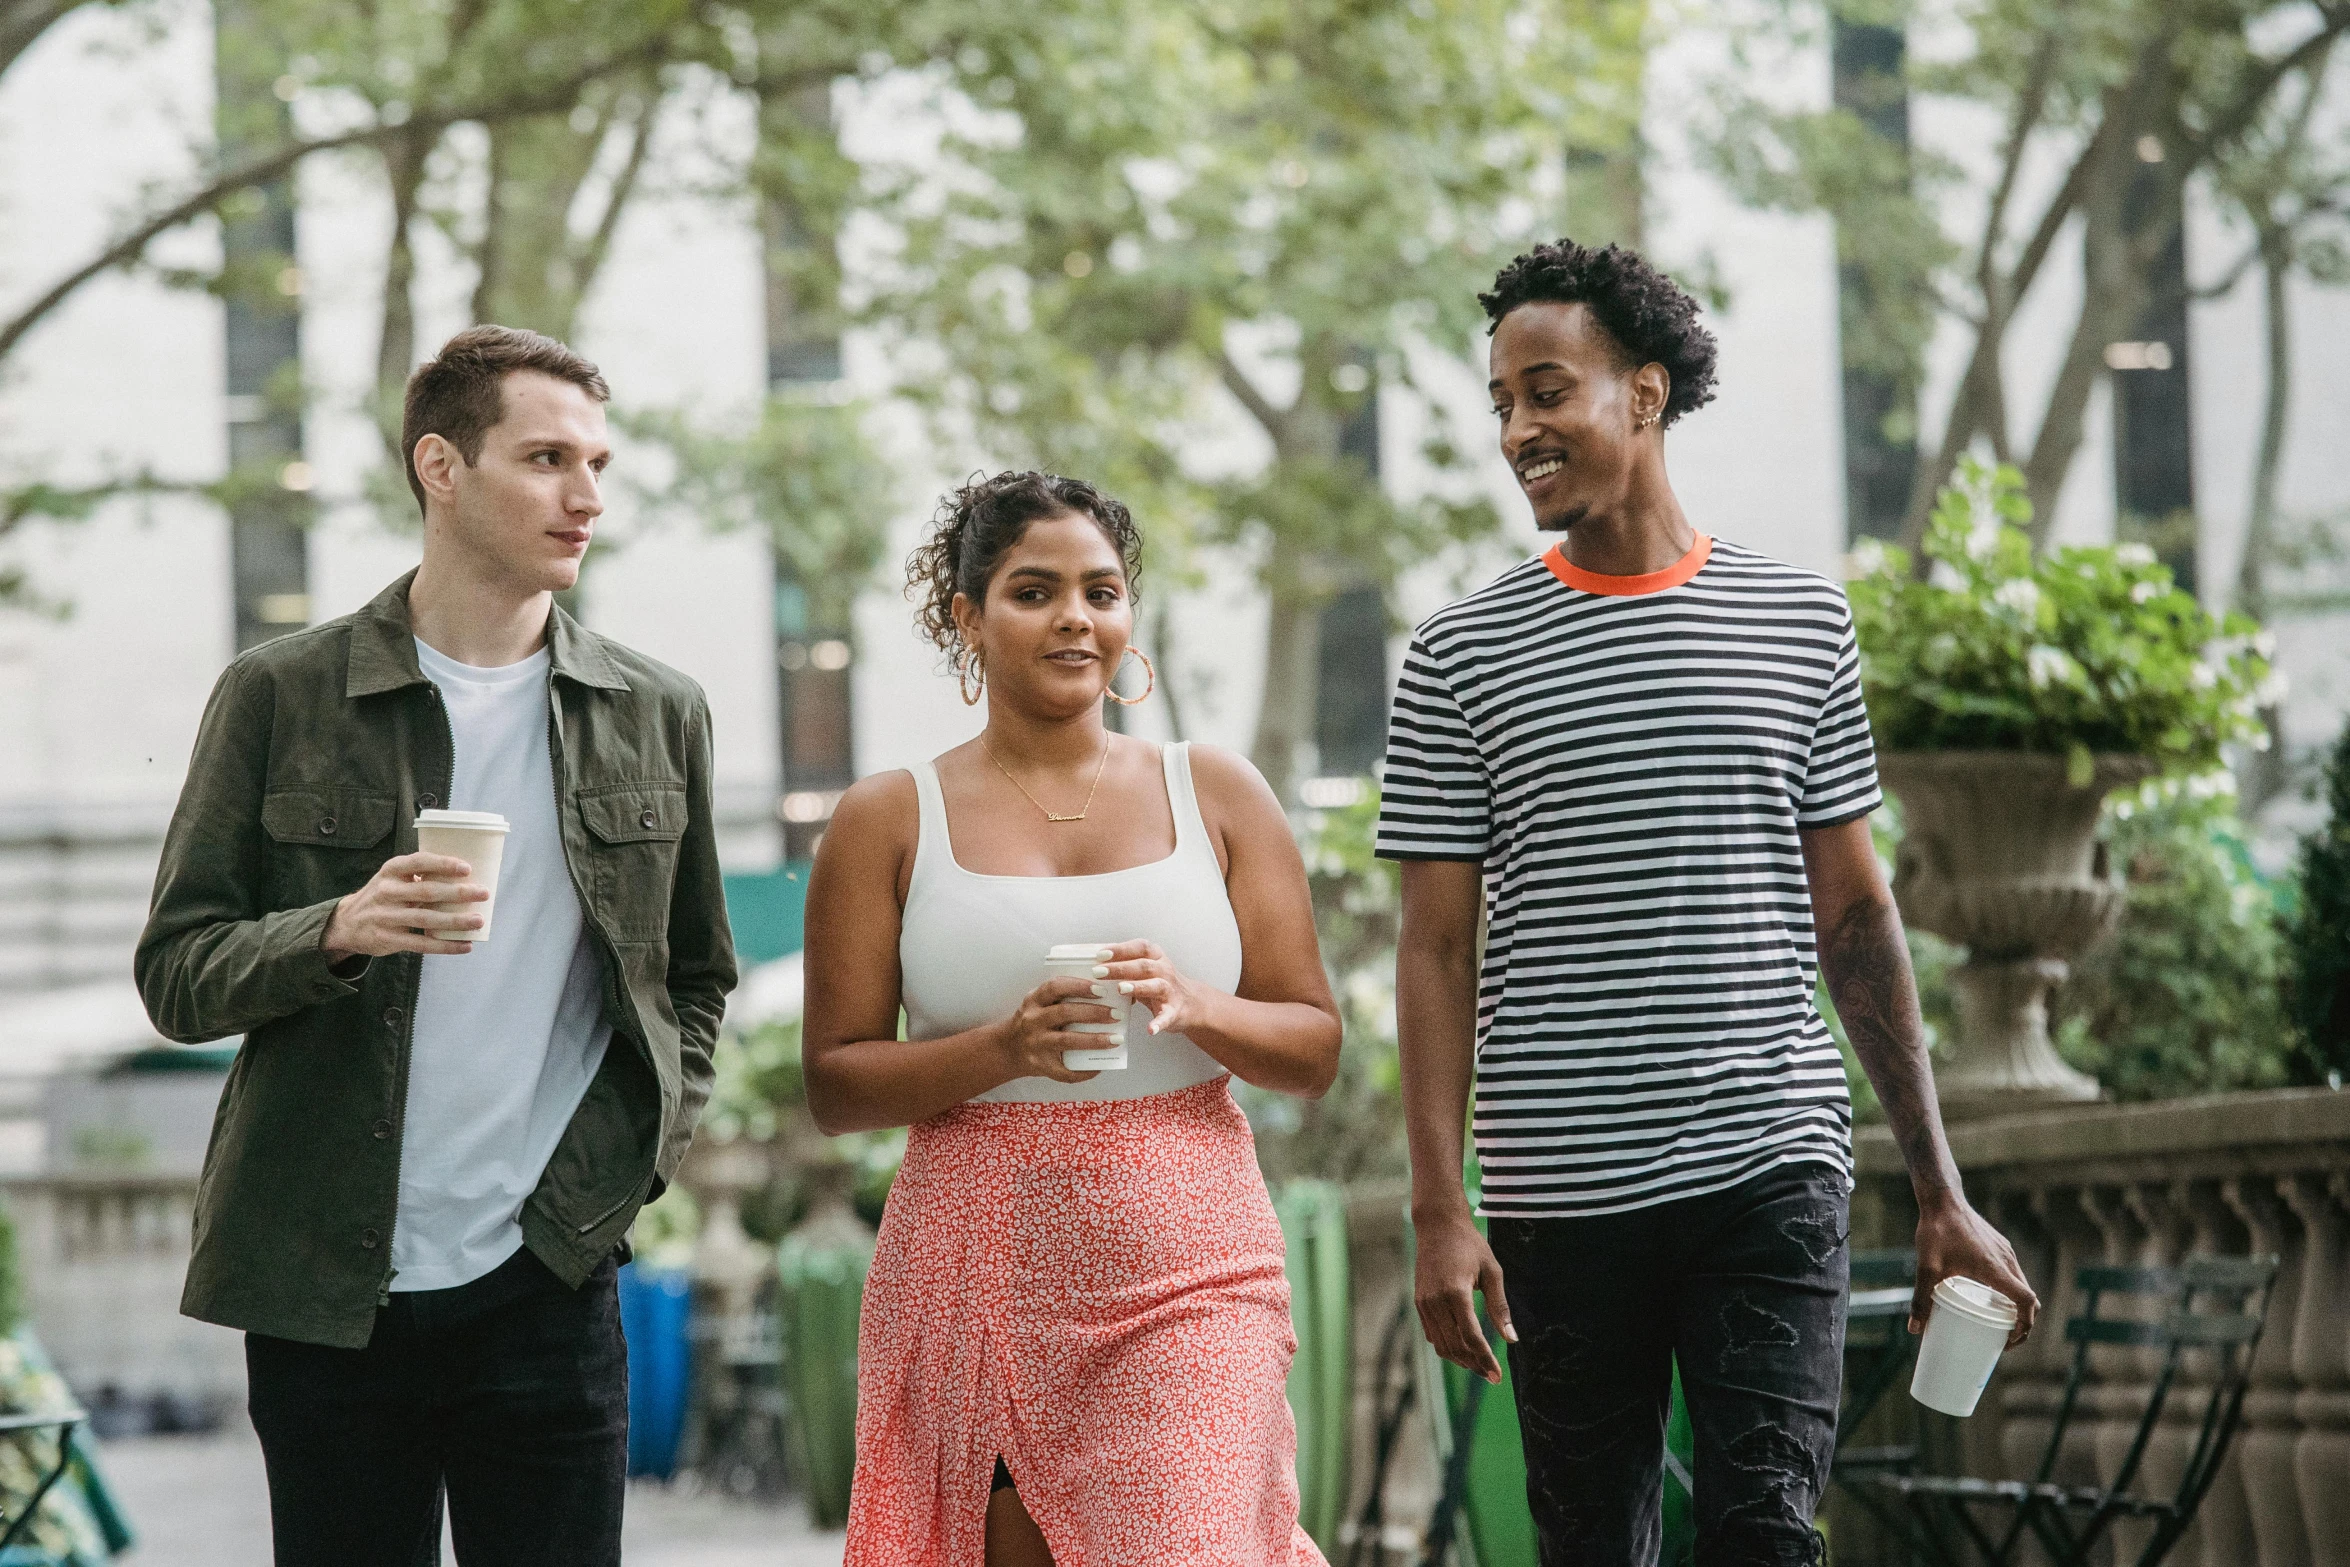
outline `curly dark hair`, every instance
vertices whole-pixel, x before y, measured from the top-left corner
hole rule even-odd
[[[1628,368],[1655,362],[1668,372],[1670,386],[1661,421],[1667,427],[1715,397],[1717,343],[1698,319],[1702,309],[1697,300],[1635,252],[1612,244],[1596,251],[1564,237],[1516,257],[1499,271],[1491,290],[1478,296],[1489,317],[1489,334],[1510,311],[1534,300],[1584,304],[1620,348]]]
[[[980,604],[1003,554],[1018,542],[1032,522],[1071,513],[1092,520],[1121,555],[1131,599],[1140,568],[1141,537],[1129,511],[1123,504],[1084,481],[1038,471],[1008,471],[991,476],[979,475],[940,501],[928,538],[907,560],[906,594],[915,604],[918,630],[953,661],[966,651],[950,607],[958,591]]]

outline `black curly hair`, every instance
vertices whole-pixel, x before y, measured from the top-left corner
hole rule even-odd
[[[1125,505],[1083,481],[1038,471],[1010,471],[978,476],[941,500],[928,537],[907,560],[906,594],[915,603],[918,630],[953,661],[966,651],[951,608],[958,591],[980,604],[1001,558],[1037,520],[1069,513],[1093,520],[1120,555],[1126,575],[1128,597],[1133,599],[1140,566],[1141,535]]]
[[[1477,296],[1489,316],[1489,334],[1510,311],[1533,301],[1582,303],[1620,347],[1628,368],[1655,362],[1667,371],[1670,385],[1661,420],[1666,427],[1715,397],[1717,346],[1714,336],[1698,320],[1702,308],[1697,300],[1635,252],[1611,244],[1597,251],[1563,238],[1516,257],[1499,272],[1491,290]]]

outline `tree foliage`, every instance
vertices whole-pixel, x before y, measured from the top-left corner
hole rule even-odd
[[[1501,0],[1218,0],[1183,8],[1099,2],[1025,14],[955,53],[933,80],[935,109],[954,126],[935,156],[899,170],[872,202],[898,239],[863,304],[905,347],[903,389],[927,404],[943,434],[1006,461],[1079,473],[1124,495],[1162,538],[1227,547],[1247,559],[1269,600],[1269,648],[1254,759],[1284,793],[1297,775],[1315,711],[1317,609],[1349,587],[1386,584],[1413,565],[1489,534],[1496,519],[1483,502],[1391,498],[1347,436],[1379,384],[1409,393],[1416,351],[1466,352],[1483,322],[1473,296],[1545,213],[1532,201],[1574,135],[1592,135],[1636,96],[1639,55],[1616,34],[1554,26]],[[1575,8],[1620,17],[1624,6]]]

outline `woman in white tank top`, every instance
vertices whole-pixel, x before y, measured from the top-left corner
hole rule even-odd
[[[1293,1347],[1278,1227],[1228,1078],[1312,1097],[1333,1079],[1341,1030],[1316,945],[1304,868],[1277,801],[1247,762],[1224,753],[1113,736],[1102,721],[1104,694],[1129,649],[1137,536],[1125,508],[1076,480],[1007,473],[958,491],[908,573],[926,632],[953,657],[967,699],[988,703],[981,737],[911,771],[867,778],[844,796],[821,845],[809,893],[804,1061],[810,1110],[828,1132],[912,1126],[866,1288],[859,1352],[858,1452],[846,1562],[983,1567],[1320,1563],[1297,1521],[1294,1433],[1283,1389]],[[1072,1072],[1062,1053],[1101,1048],[1103,1036],[1068,1029],[1112,1019],[1084,977],[1047,978],[1048,948],[1098,945],[1093,979],[1130,999],[1123,1071]]]

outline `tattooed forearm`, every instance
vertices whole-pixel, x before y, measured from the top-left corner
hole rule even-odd
[[[1914,978],[1898,914],[1889,899],[1857,897],[1821,936],[1820,957],[1823,974],[1848,1040],[1876,1092],[1920,1197],[1957,1189],[1957,1177],[1943,1135]]]

